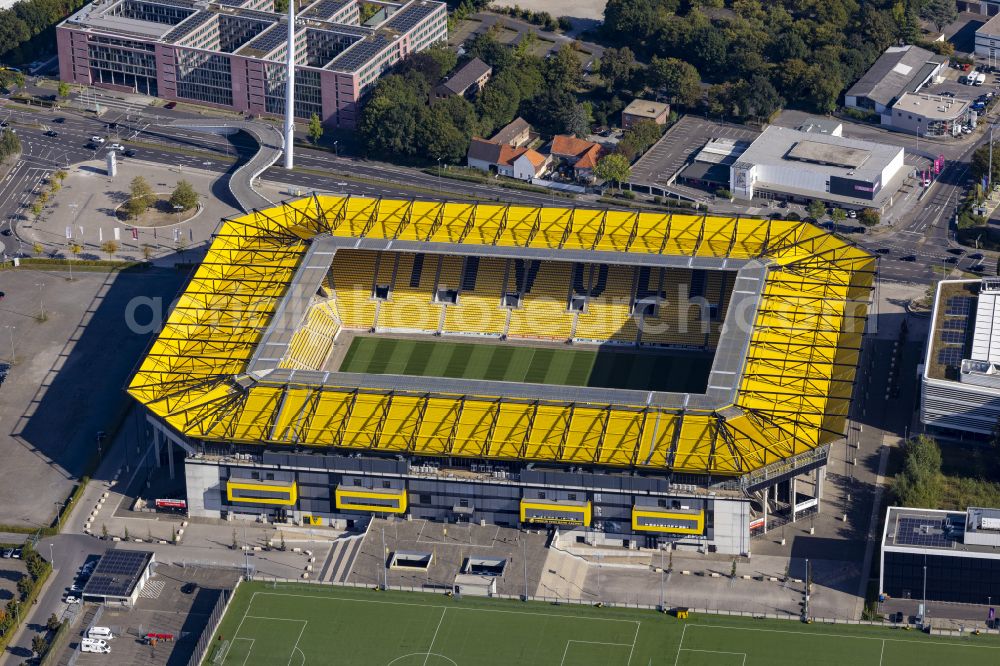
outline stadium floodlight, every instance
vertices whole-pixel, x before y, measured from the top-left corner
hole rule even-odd
[[[297,0],[289,0],[288,18],[286,88],[284,128],[284,167],[292,170],[294,163],[294,119],[295,69],[295,5]]]

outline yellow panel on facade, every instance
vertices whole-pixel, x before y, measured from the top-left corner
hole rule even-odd
[[[229,502],[234,502],[254,504],[279,505],[289,506],[295,504],[297,500],[297,486],[295,482],[282,483],[273,481],[269,482],[241,479],[228,479],[226,486],[227,498]]]
[[[407,493],[405,489],[383,489],[375,490],[357,487],[338,486],[335,490],[335,505],[337,509],[347,511],[359,511],[375,513],[404,514],[407,509]]]
[[[701,510],[671,510],[634,506],[631,515],[632,531],[696,535],[704,534],[705,512]]]
[[[569,525],[590,526],[592,517],[592,506],[590,501],[580,502],[531,499],[522,499],[520,503],[520,519],[522,523],[543,524],[562,524]]]

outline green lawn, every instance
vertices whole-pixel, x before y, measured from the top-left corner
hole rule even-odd
[[[1000,663],[1000,640],[994,637],[940,638],[909,631],[845,625],[806,625],[799,622],[696,615],[682,621],[656,612],[472,598],[456,599],[438,595],[312,585],[243,583],[220,627],[204,662],[208,666],[339,664],[355,666],[758,666],[915,666],[919,664],[946,664],[950,666],[975,666]]]
[[[410,375],[547,384],[697,393],[704,393],[712,360],[711,353],[692,351],[637,351],[626,348],[605,347],[600,349],[563,349],[484,343],[465,343],[439,339],[427,340],[402,339],[380,336],[359,336],[352,341],[339,370],[354,373]]]

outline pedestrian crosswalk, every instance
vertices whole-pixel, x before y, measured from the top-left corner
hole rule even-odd
[[[158,599],[165,586],[165,582],[161,580],[149,580],[144,586],[140,594],[140,598],[151,599]]]
[[[319,577],[321,581],[340,583],[346,582],[353,566],[354,561],[360,551],[363,539],[363,535],[348,537],[335,540],[327,557]]]

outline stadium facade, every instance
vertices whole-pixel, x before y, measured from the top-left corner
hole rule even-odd
[[[56,28],[61,81],[205,105],[252,114],[283,115],[285,102],[288,17],[274,11],[274,0],[97,0],[70,16]],[[306,120],[316,113],[326,125],[353,128],[357,122],[360,100],[375,84],[383,72],[408,55],[447,39],[446,4],[430,0],[366,3],[380,8],[362,24],[358,0],[318,0],[303,6],[296,18],[295,116]]]
[[[576,209],[313,196],[224,221],[207,255],[132,380],[128,392],[146,407],[157,445],[183,449],[188,511],[194,515],[358,526],[378,515],[583,530],[581,538],[635,547],[672,543],[728,553],[749,553],[751,534],[818,507],[829,446],[845,432],[876,264],[874,257],[804,222]],[[546,377],[510,382],[498,366],[473,379],[447,372],[425,376],[426,359],[406,359],[399,374],[343,372],[339,360],[352,351],[352,339],[371,335],[439,340],[442,355],[458,340],[493,345],[538,345],[537,357],[557,346],[584,349],[711,354],[711,366],[698,393],[546,383]]]

